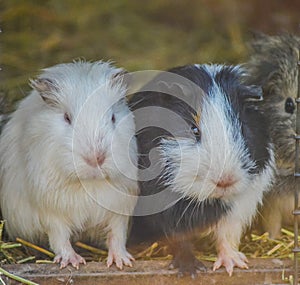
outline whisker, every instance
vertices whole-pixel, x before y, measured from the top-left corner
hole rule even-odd
[[[193,201],[192,198],[182,213],[176,224],[176,228],[178,226],[180,221],[182,220],[184,215],[190,206]],[[184,195],[181,197],[184,198]]]

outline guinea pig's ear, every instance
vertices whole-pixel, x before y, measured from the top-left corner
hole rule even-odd
[[[126,88],[125,101],[129,101],[129,99],[131,96],[132,92],[129,92],[129,89],[134,87],[132,86],[133,82],[132,77],[129,72],[123,69],[121,67],[118,72],[113,75],[112,80],[112,85],[116,85],[117,84],[125,87]]]
[[[125,70],[121,68],[120,68],[115,72],[117,73],[113,74],[112,79],[112,84],[114,84],[121,83],[126,85],[127,87],[129,84],[129,75],[128,71]]]
[[[261,53],[266,45],[267,42],[270,42],[270,37],[263,33],[258,31],[252,31],[252,33],[253,39],[247,44],[251,50],[252,48],[252,50],[257,53]]]
[[[30,80],[30,86],[38,92],[43,100],[48,104],[52,106],[57,106],[59,102],[57,96],[54,94],[56,93],[58,89],[56,84],[51,80],[47,78],[38,78],[40,79]]]
[[[243,100],[248,101],[262,101],[263,99],[263,92],[261,87],[259,86],[254,85],[250,85],[248,86],[244,86],[243,95],[242,93],[243,99]]]
[[[159,92],[168,94],[169,95],[174,96],[182,100],[186,99],[187,98],[192,98],[192,97],[194,93],[193,86],[188,86],[187,84],[175,82],[168,82],[161,80],[159,82],[158,80],[157,87]]]
[[[117,72],[113,75],[112,79],[119,78],[123,76],[128,73],[128,71],[122,68],[119,68],[115,71]]]

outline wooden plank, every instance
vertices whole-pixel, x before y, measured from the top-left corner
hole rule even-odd
[[[90,262],[85,266],[81,266],[79,270],[70,267],[60,270],[57,264],[37,264],[7,265],[3,266],[4,269],[14,274],[35,282],[42,285],[59,285],[66,284],[70,285],[75,284],[89,285],[94,284],[117,285],[127,284],[134,285],[158,285],[162,284],[167,285],[186,285],[190,284],[205,285],[216,284],[220,285],[225,284],[235,285],[268,284],[289,284],[287,280],[292,273],[292,260],[266,259],[251,259],[249,262],[249,269],[245,270],[241,269],[235,269],[233,275],[229,277],[225,270],[221,269],[215,272],[211,270],[212,266],[212,262],[204,262],[208,269],[207,273],[199,273],[194,281],[190,276],[178,278],[176,270],[168,270],[169,261],[136,261],[133,268],[126,268],[121,271],[113,267],[108,269],[104,263]],[[2,276],[6,284],[13,285],[18,283]]]

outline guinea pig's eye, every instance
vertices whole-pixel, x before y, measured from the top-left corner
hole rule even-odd
[[[195,136],[196,140],[199,141],[200,141],[201,137],[201,134],[199,128],[196,126],[192,126],[192,131]]]
[[[64,113],[64,120],[69,124],[71,124],[71,119],[69,114],[68,113]]]
[[[112,114],[111,120],[113,124],[115,123],[116,119],[115,120],[115,116],[116,115]]]
[[[293,99],[290,97],[288,97],[285,102],[285,111],[288,113],[293,114],[293,113],[295,109],[295,105]]]

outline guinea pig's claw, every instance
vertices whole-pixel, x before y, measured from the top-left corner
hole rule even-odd
[[[55,263],[60,263],[60,262],[62,258],[60,255],[56,255],[53,261]],[[60,268],[61,270],[61,265]]]
[[[230,277],[231,275],[232,277],[233,269],[235,266],[243,269],[248,269],[247,261],[248,263],[248,261],[246,257],[243,253],[239,252],[233,252],[230,256],[229,254],[225,254],[221,252],[218,257],[217,261],[214,263],[213,270],[214,271],[218,269],[223,265]]]
[[[132,256],[131,254],[126,251],[125,251],[121,253],[115,253],[111,251],[110,250],[108,255],[107,262],[107,267],[109,267],[114,263],[117,265],[115,266],[121,270],[123,269],[123,265],[130,267],[132,267],[133,266],[131,261],[133,261],[135,260]]]
[[[74,268],[78,270],[80,264],[86,264],[86,262],[84,258],[74,252],[73,254],[67,257],[63,257],[60,255],[55,256],[54,261],[56,263],[60,263],[60,269],[66,268],[65,267],[69,264],[71,264]]]

